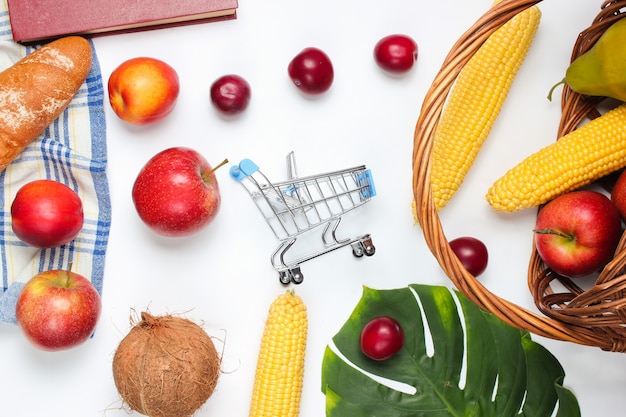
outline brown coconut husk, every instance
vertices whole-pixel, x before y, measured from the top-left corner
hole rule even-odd
[[[212,340],[201,327],[187,319],[170,315],[162,316],[153,316],[146,312],[141,312],[141,321],[134,325],[126,337],[120,343],[113,358],[113,373],[115,384],[122,398],[132,410],[151,417],[185,417],[191,415],[204,404],[213,393],[219,377],[221,360]]]

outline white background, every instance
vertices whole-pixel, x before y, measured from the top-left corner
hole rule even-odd
[[[450,285],[425,246],[419,227],[414,225],[410,210],[413,131],[425,92],[454,41],[490,6],[490,0],[454,0],[435,2],[408,0],[348,1],[240,0],[238,20],[97,38],[95,44],[105,82],[114,68],[129,57],[150,56],[166,60],[180,73],[181,91],[176,109],[167,119],[150,127],[132,128],[119,120],[106,103],[109,155],[109,175],[113,214],[104,285],[102,315],[95,337],[76,349],[54,353],[41,352],[28,344],[15,325],[0,325],[0,401],[3,415],[107,417],[128,416],[112,380],[111,363],[116,346],[130,328],[130,319],[146,308],[153,314],[178,314],[203,324],[208,333],[223,342],[217,344],[223,355],[221,378],[215,392],[197,416],[246,416],[248,409],[259,342],[270,302],[283,290],[268,259],[278,243],[244,189],[229,176],[227,167],[218,172],[223,201],[217,220],[193,238],[164,239],[152,233],[138,220],[130,196],[132,183],[141,166],[157,152],[175,145],[193,146],[215,165],[227,156],[233,164],[244,158],[252,158],[271,179],[286,180],[285,155],[294,150],[300,176],[365,164],[372,170],[378,193],[372,201],[344,219],[344,233],[371,233],[378,252],[373,257],[356,259],[347,247],[302,265],[306,281],[296,288],[308,306],[310,324],[301,417],[324,416],[324,397],[319,388],[323,349],[347,318],[360,297],[362,287],[395,288],[414,283]],[[526,274],[534,215],[533,209],[513,215],[494,214],[483,197],[490,184],[523,156],[554,140],[560,112],[558,102],[545,99],[549,88],[563,77],[576,35],[588,25],[599,10],[600,0],[550,0],[539,5],[544,15],[537,37],[494,130],[457,196],[441,215],[447,236],[472,235],[484,240],[490,250],[490,265],[482,280],[491,290],[534,310],[526,285]],[[626,355],[534,337],[554,353],[566,370],[565,384],[578,396],[584,417],[614,415],[626,407]],[[336,78],[330,91],[315,101],[301,96],[287,77],[288,61],[308,45],[321,48],[332,58]],[[372,57],[373,46],[383,35],[403,32],[419,42],[419,62],[405,77],[389,77],[376,67]],[[234,120],[222,120],[211,107],[208,88],[217,77],[234,72],[246,78],[252,86],[252,100],[245,114]]]

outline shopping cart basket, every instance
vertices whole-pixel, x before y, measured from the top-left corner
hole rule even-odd
[[[376,193],[371,172],[364,165],[314,176],[297,177],[294,151],[287,154],[287,167],[289,179],[283,182],[271,183],[255,163],[249,159],[245,159],[230,169],[231,176],[242,184],[248,192],[277,238],[281,243],[271,256],[272,265],[278,271],[280,282],[284,284],[294,283],[299,285],[303,280],[300,264],[344,246],[351,245],[354,256],[358,257],[374,255],[375,251],[370,234],[366,234],[351,238],[341,239],[337,237],[337,229],[344,214],[368,202]],[[317,228],[321,229],[322,248],[305,255],[288,261],[286,254],[300,236],[305,233]]]

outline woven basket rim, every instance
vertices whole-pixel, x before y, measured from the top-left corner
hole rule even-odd
[[[452,250],[444,232],[434,201],[430,184],[430,158],[434,136],[447,97],[460,71],[490,35],[501,26],[520,12],[541,2],[541,0],[503,0],[486,11],[457,41],[444,60],[425,96],[415,128],[414,137],[412,182],[416,216],[428,247],[448,277],[459,291],[480,307],[513,326],[547,338],[601,348],[610,351],[626,352],[626,327],[623,334],[620,329],[598,330],[590,325],[546,315],[547,311],[535,312],[515,304],[491,292],[465,269]],[[579,95],[564,85],[561,100],[562,114],[557,138],[576,128],[586,119],[597,117],[600,113],[597,107],[603,98],[591,98]],[[598,15],[577,39],[572,52],[572,61],[591,47],[607,27],[626,13],[626,0],[602,2]],[[529,274],[534,270],[544,271],[545,267],[534,252],[529,263]],[[626,255],[619,260],[621,267],[626,263]],[[534,284],[545,289],[546,281]],[[543,278],[530,275],[529,281]],[[624,285],[626,294],[626,276]]]

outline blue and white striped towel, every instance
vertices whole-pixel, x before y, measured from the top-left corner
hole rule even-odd
[[[111,216],[109,192],[106,170],[107,163],[106,128],[103,104],[103,84],[98,60],[94,49],[92,68],[86,80],[69,106],[55,122],[37,139],[22,152],[0,175],[0,206],[2,210],[0,221],[0,287],[0,322],[15,323],[15,303],[24,283],[38,272],[53,269],[67,269],[72,262],[72,270],[90,279],[100,293],[102,289],[106,249],[108,241]],[[10,206],[19,188],[28,182],[43,178],[51,179],[64,183],[77,192],[82,199],[85,218],[84,227],[74,241],[60,247],[42,250],[25,245],[13,234],[11,226]],[[23,46],[12,41],[6,0],[0,0],[0,71],[34,50],[36,46]]]

